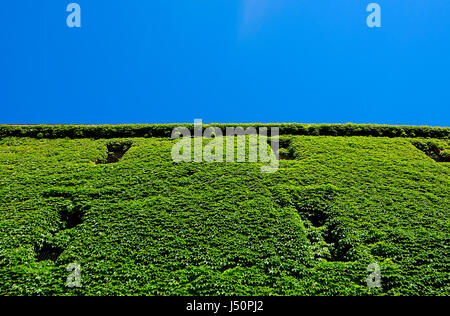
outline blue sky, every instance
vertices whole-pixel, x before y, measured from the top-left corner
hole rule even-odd
[[[222,122],[378,123],[450,126],[450,0],[388,0],[378,1],[382,9],[382,28],[368,28],[366,7],[371,1],[335,0],[113,0],[15,0],[1,2],[0,9],[0,103],[2,110],[0,123],[79,123],[88,124],[111,123],[165,123],[192,122],[196,118],[202,118],[204,122]],[[71,2],[78,2],[82,9],[82,28],[71,29],[66,26],[66,6]]]

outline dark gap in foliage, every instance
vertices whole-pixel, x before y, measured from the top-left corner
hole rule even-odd
[[[95,163],[97,164],[107,164],[118,163],[120,160],[131,147],[133,143],[131,142],[133,141],[114,141],[116,142],[111,142],[107,144],[107,156],[106,160],[100,160]]]
[[[333,192],[328,190],[319,189],[317,190],[311,190],[308,195],[297,200],[295,207],[305,224],[307,231],[307,237],[311,244],[314,250],[315,257],[324,259],[330,262],[347,262],[346,256],[351,249],[351,245],[344,244],[340,236],[342,235],[337,223],[333,219],[331,215],[331,210],[333,198]]]
[[[58,213],[60,221],[63,223],[63,228],[60,229],[52,235],[55,236],[55,234],[64,230],[73,228],[77,226],[83,222],[83,217],[86,211],[86,208],[75,204],[72,197],[65,206],[59,207]],[[44,242],[44,244],[40,248],[35,250],[37,254],[36,257],[38,262],[48,260],[55,262],[64,251],[65,250],[48,242]]]
[[[65,198],[72,198],[74,192],[68,190],[63,187],[54,187],[50,189],[43,192],[42,195],[45,198],[58,198],[56,197]]]
[[[315,255],[316,258],[321,258],[331,262],[346,262],[346,255],[351,249],[351,247],[340,243],[340,239],[336,233],[338,227],[329,225],[329,214],[323,209],[298,209],[299,212],[302,219],[306,224],[307,232],[307,238],[310,242],[312,246],[317,245],[322,249],[319,254]],[[325,249],[326,247],[326,255],[323,254]]]
[[[274,198],[281,208],[289,207],[294,207],[304,224],[306,231],[306,236],[310,243],[313,254],[316,259],[329,261],[348,262],[348,253],[352,249],[352,245],[347,243],[344,238],[345,234],[340,226],[340,222],[334,215],[334,200],[339,191],[339,188],[329,185],[323,185],[302,187],[300,186],[281,185],[273,188]]]
[[[186,173],[186,176],[191,176],[195,174],[196,174],[197,171],[196,170],[188,169]]]
[[[310,242],[313,248],[315,258],[318,259],[320,258],[329,261],[342,261],[343,257],[340,253],[337,252],[337,247],[339,240],[332,235],[331,228],[327,224],[329,217],[327,210],[319,207],[315,208],[304,208],[297,205],[296,208],[305,225],[307,232],[307,238]]]
[[[294,160],[295,158],[293,152],[293,151],[284,148],[280,148],[278,154],[278,160]]]
[[[440,145],[435,142],[430,140],[426,141],[422,141],[414,140],[410,142],[415,146],[415,147],[423,152],[428,156],[437,162],[450,162],[450,152],[441,147]]]
[[[271,147],[272,150],[275,154],[278,160],[295,160],[293,148],[292,150],[291,145],[292,137],[280,136],[278,142],[278,148],[276,148],[272,147],[272,143],[271,138],[268,138],[268,142]]]
[[[329,216],[328,215],[323,209],[306,209],[299,207],[301,208],[297,208],[297,210],[300,214],[302,218],[308,220],[312,225],[313,226],[317,228],[322,227],[324,226]]]
[[[71,205],[64,208],[59,211],[60,220],[64,223],[65,229],[69,229],[73,228],[77,226],[83,222],[83,217],[85,214],[85,210],[80,207],[81,206],[75,205],[76,206]]]
[[[194,165],[190,164],[185,164],[187,165],[181,165],[176,167],[176,171],[177,171],[180,177],[189,177],[196,174],[199,171]]]
[[[226,264],[218,268],[218,271],[222,273],[223,273],[229,270],[236,268],[238,265],[235,263],[230,263]]]
[[[45,242],[39,250],[38,248],[37,255],[37,260],[38,262],[48,260],[50,260],[54,262],[57,260],[64,250],[62,248],[52,245],[49,243]]]
[[[351,245],[346,244],[342,243],[342,241],[338,234],[339,228],[335,225],[329,225],[323,235],[324,241],[328,244],[334,245],[330,251],[331,257],[328,261],[339,262],[347,262],[346,256],[351,249]]]

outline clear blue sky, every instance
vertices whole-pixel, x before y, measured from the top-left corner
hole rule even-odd
[[[366,6],[372,1],[352,0],[94,0],[13,0],[0,3],[0,123],[149,123],[192,122],[196,117],[208,122],[376,123],[450,126],[450,0],[379,0],[382,10],[382,29],[369,29],[366,24]],[[82,29],[69,29],[66,25],[66,6],[71,2],[78,2],[82,9]]]

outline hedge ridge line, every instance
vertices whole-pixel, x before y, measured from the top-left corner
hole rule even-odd
[[[193,132],[194,124],[131,124],[129,125],[0,125],[0,138],[13,137],[50,138],[110,138],[133,137],[170,137],[174,128],[179,126],[186,127]],[[225,133],[226,127],[236,127],[240,126],[244,128],[251,127],[261,128],[262,127],[280,127],[280,135],[336,136],[366,136],[379,137],[438,138],[442,139],[450,137],[450,127],[412,126],[381,125],[369,124],[315,124],[283,123],[263,124],[259,123],[245,124],[213,124],[203,124],[203,128],[212,127],[219,127]]]

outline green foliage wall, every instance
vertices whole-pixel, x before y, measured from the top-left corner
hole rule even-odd
[[[294,136],[282,140],[293,159],[280,161],[280,170],[273,174],[261,174],[259,163],[173,163],[170,154],[174,141],[165,138],[87,139],[41,139],[10,137],[0,139],[0,295],[449,295],[450,177],[449,163],[436,161],[427,156],[406,138],[364,137]],[[78,262],[82,269],[82,288],[65,287],[67,264]],[[108,158],[109,144],[132,144],[118,163],[95,164]],[[382,275],[382,288],[367,288],[367,265],[378,262]],[[62,252],[52,260],[44,259],[38,254],[49,245]]]

